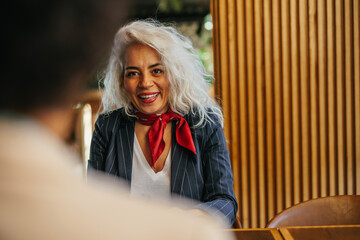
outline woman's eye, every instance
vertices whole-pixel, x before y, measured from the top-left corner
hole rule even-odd
[[[163,72],[163,70],[159,69],[154,69],[152,72],[157,75],[158,74],[164,73]]]
[[[127,72],[126,75],[126,77],[132,77],[138,75],[138,73],[136,72]]]

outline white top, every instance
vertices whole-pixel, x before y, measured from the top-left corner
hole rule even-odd
[[[131,187],[131,195],[148,199],[170,199],[171,195],[171,184],[170,186],[171,178],[171,148],[166,159],[163,169],[156,174],[148,163],[143,153],[135,133],[134,135],[133,162],[132,166]]]

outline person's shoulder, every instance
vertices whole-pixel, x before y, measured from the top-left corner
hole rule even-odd
[[[204,117],[203,123],[199,126],[195,127],[200,129],[204,129],[211,128],[209,129],[221,127],[218,117],[211,108],[206,108],[206,114]],[[202,117],[201,114],[200,110],[198,108],[194,108],[194,110],[185,115],[184,118],[188,121],[189,125],[193,127],[199,123]]]

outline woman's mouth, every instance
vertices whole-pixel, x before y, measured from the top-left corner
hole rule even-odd
[[[138,97],[143,103],[150,103],[154,102],[157,98],[159,94],[160,93],[141,93],[143,94],[139,94]]]

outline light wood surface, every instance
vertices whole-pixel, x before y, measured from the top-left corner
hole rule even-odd
[[[279,231],[285,240],[301,240],[305,239],[310,240],[317,240],[321,239],[332,240],[358,240],[360,235],[360,225],[349,225],[347,226],[326,226],[304,227],[279,227]]]
[[[283,239],[280,233],[277,229],[273,228],[272,229],[266,228],[263,228],[259,229],[237,229],[227,230],[233,232],[235,239],[242,240],[260,240],[258,239],[265,240],[283,240]]]
[[[238,229],[230,229],[224,231],[229,231],[233,233],[236,239],[241,240],[255,240],[259,239],[266,240],[318,240],[322,239],[331,240],[355,240],[359,239],[360,233],[360,225],[337,225],[335,226],[311,226],[291,227],[269,228]]]

